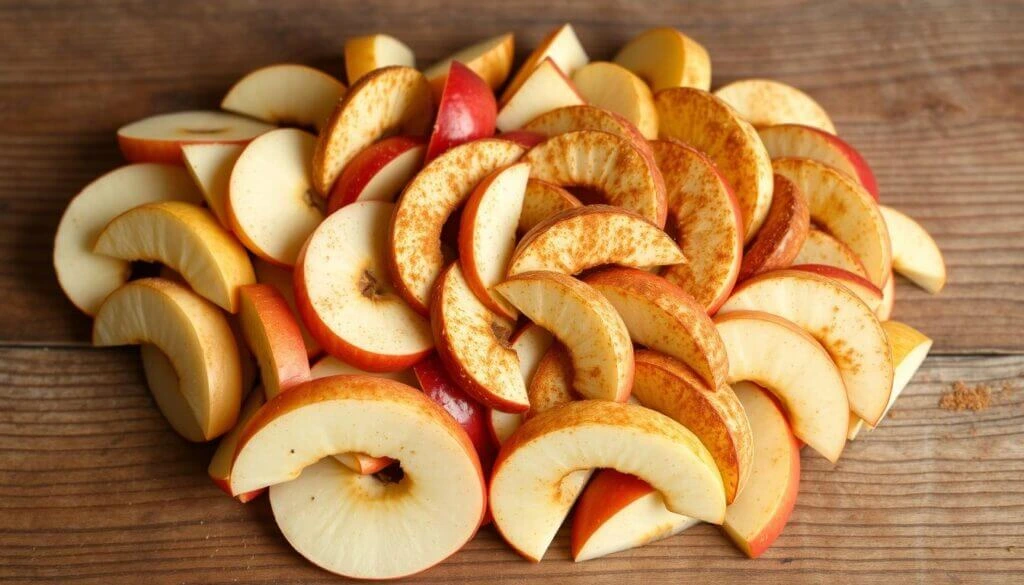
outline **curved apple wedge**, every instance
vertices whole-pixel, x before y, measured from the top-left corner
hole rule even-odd
[[[173,429],[180,435],[189,441],[202,442],[206,440],[204,433],[186,397],[180,389],[180,380],[169,358],[156,346],[143,343],[140,347],[140,355],[147,386],[161,413]]]
[[[832,266],[852,273],[863,278],[867,278],[867,273],[863,265],[851,249],[845,244],[825,232],[811,228],[808,232],[806,240],[791,264],[795,265],[823,265]]]
[[[243,335],[259,366],[266,397],[271,400],[280,393],[310,378],[310,369],[302,333],[285,298],[272,286],[264,284],[242,286],[239,291],[239,319]]]
[[[929,293],[936,294],[941,291],[946,282],[946,269],[941,252],[934,240],[922,226],[910,217],[890,207],[878,206],[885,221],[892,243],[892,267],[897,273],[902,274]]]
[[[628,330],[612,304],[591,287],[569,276],[557,273],[540,271],[524,273],[512,277],[497,286],[496,290],[532,321],[552,333],[568,349],[575,373],[573,383],[574,389],[585,397],[623,402],[628,397],[633,379],[633,349]]]
[[[865,278],[851,272],[833,266],[817,264],[801,264],[788,267],[793,270],[812,272],[832,279],[845,286],[857,295],[876,315],[884,299],[883,290],[878,288]]]
[[[473,536],[480,524],[487,500],[480,462],[466,433],[445,411],[415,389],[390,380],[361,376],[335,376],[306,382],[268,402],[249,423],[240,441],[231,478],[232,493],[239,494],[269,486],[274,517],[285,538],[301,555],[328,571],[354,578],[396,578],[424,570],[450,556]],[[397,458],[402,473],[383,477],[356,474],[327,456],[348,451]]]
[[[842,377],[826,350],[813,338],[796,325],[774,315],[753,311],[739,311],[717,316],[716,322],[729,357],[729,383],[752,381],[770,390],[783,404],[795,434],[817,452],[833,463],[837,461],[845,445],[850,408]]]
[[[641,153],[650,154],[651,147],[644,135],[628,120],[620,114],[592,105],[585,104],[561,107],[542,114],[527,123],[522,129],[539,133],[547,137],[583,130],[599,131],[617,135],[630,141]]]
[[[189,203],[171,201],[140,206],[126,212],[112,220],[98,237],[94,252],[123,260],[159,262],[179,273],[197,293],[232,313],[238,311],[238,291],[241,286],[255,283],[255,276],[251,262],[244,248],[222,227],[208,210]]]
[[[242,390],[241,367],[236,340],[226,318],[218,308],[182,285],[164,279],[148,278],[131,282],[114,291],[100,307],[93,325],[93,345],[100,346],[151,344],[160,350],[169,361],[178,381],[177,391],[183,394],[199,431],[199,436],[186,435],[187,439],[206,441],[225,433],[235,424],[241,404]],[[157,401],[162,408],[167,401]],[[173,422],[180,416],[168,417]],[[174,425],[177,431],[182,425]]]
[[[772,159],[783,158],[806,158],[815,160],[834,168],[858,180],[877,202],[879,198],[878,186],[872,171],[863,157],[850,145],[836,135],[814,127],[797,124],[780,124],[759,129],[759,134]]]
[[[517,228],[519,234],[525,234],[541,222],[558,213],[566,210],[582,207],[582,203],[574,196],[564,189],[550,183],[536,179],[529,179],[527,185]]]
[[[242,406],[236,423],[229,432],[220,439],[216,450],[207,470],[208,474],[217,486],[227,494],[231,496],[230,481],[231,471],[233,467],[236,450],[239,440],[248,423],[265,403],[266,399],[262,388],[255,388],[246,398]],[[260,489],[238,495],[237,499],[242,503],[246,503],[254,499],[263,493],[264,489]],[[153,346],[143,346],[144,348]]]
[[[306,350],[307,358],[312,360],[322,354],[323,350],[309,332],[298,310],[295,298],[294,271],[265,261],[258,258],[252,262],[258,283],[271,286],[284,298],[301,332]]]
[[[647,139],[656,139],[658,132],[658,117],[650,87],[636,74],[619,64],[605,61],[595,61],[583,66],[572,75],[572,80],[586,103],[612,111],[624,117]]]
[[[742,281],[756,274],[788,267],[798,255],[803,247],[810,229],[810,217],[807,199],[792,181],[781,175],[775,174],[772,203],[764,223],[744,253],[738,280]]]
[[[260,68],[246,75],[233,85],[221,102],[221,109],[245,115],[276,125],[295,126],[319,130],[323,127],[338,101],[343,97],[346,88],[341,82],[324,72],[307,66],[296,64],[277,64]]]
[[[723,522],[726,507],[721,478],[708,451],[689,430],[666,416],[640,406],[600,400],[584,400],[571,402],[544,412],[529,420],[503,445],[495,464],[490,487],[491,509],[496,527],[508,543],[523,556],[535,562],[541,559],[573,503],[576,493],[567,494],[562,485],[567,476],[575,476],[581,469],[612,468],[641,478],[661,493],[669,510],[716,524]]]
[[[711,83],[711,64],[707,49],[686,35],[671,27],[658,27],[643,32],[632,39],[616,54],[614,61],[632,71],[647,82],[655,92],[672,87],[692,87],[708,91]]]
[[[368,200],[394,202],[402,190],[421,168],[425,157],[426,147],[422,139],[413,137],[393,136],[375,143],[360,152],[347,164],[333,187],[327,203],[327,213],[329,214],[350,203]]]
[[[517,354],[524,383],[528,389],[528,396],[530,384],[542,359],[554,341],[553,336],[541,327],[533,324],[529,324],[518,331],[511,339],[511,347]],[[495,445],[500,446],[522,424],[523,414],[519,413],[507,413],[491,408],[487,419],[489,430]]]
[[[191,144],[245,144],[260,135],[276,127],[247,117],[219,111],[184,111],[152,116],[126,125],[118,129],[117,136],[120,149],[124,157],[131,162],[151,162],[180,164],[182,160],[182,147]]]
[[[737,110],[742,117],[757,128],[782,124],[800,124],[816,128],[832,134],[836,134],[835,126],[826,111],[812,98],[800,90],[784,83],[767,79],[745,79],[732,82],[716,90],[715,95]]]

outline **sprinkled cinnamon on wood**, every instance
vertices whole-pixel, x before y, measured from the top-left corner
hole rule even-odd
[[[965,410],[978,411],[987,409],[991,403],[991,388],[984,384],[969,386],[960,380],[953,384],[953,389],[942,396],[939,402],[939,407],[948,411],[961,411]]]

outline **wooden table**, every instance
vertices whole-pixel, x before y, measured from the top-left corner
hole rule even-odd
[[[381,2],[122,0],[94,2],[4,0],[0,2],[0,545],[0,582],[125,583],[331,582],[337,579],[307,563],[286,545],[275,526],[265,499],[244,507],[222,495],[204,474],[212,448],[187,444],[170,431],[146,393],[135,350],[92,350],[88,343],[89,322],[62,297],[50,261],[54,230],[68,199],[92,178],[120,163],[113,131],[129,121],[162,111],[214,107],[231,82],[254,67],[288,59],[343,74],[342,43],[350,35],[386,30],[406,40],[426,63],[472,41],[506,30],[516,31],[520,59],[552,25],[571,20],[593,58],[608,58],[629,37],[648,26],[675,25],[704,43],[712,54],[715,85],[751,75],[778,78],[808,90],[831,112],[842,134],[866,155],[878,176],[884,201],[914,215],[935,235],[947,258],[951,283],[934,298],[899,280],[896,316],[935,337],[935,350],[882,427],[850,445],[838,466],[806,453],[799,502],[785,533],[761,560],[745,560],[717,530],[705,525],[648,547],[577,565],[567,561],[568,538],[562,533],[540,566],[516,557],[490,529],[441,566],[411,580],[418,582],[629,582],[892,583],[1010,583],[1024,580],[1024,212],[1024,5],[1019,2],[799,2],[794,0],[677,2],[522,0],[511,2],[420,0]],[[1006,387],[987,411],[951,413],[937,408],[939,397],[959,380]]]

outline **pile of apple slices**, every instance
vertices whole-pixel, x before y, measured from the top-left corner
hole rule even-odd
[[[323,568],[352,578],[394,578],[422,571],[457,551],[489,522],[522,557],[539,562],[572,509],[571,552],[577,562],[636,547],[703,522],[718,524],[744,553],[756,558],[779,536],[797,499],[802,445],[834,463],[861,429],[877,427],[924,359],[932,340],[892,320],[894,270],[935,294],[946,282],[942,256],[931,237],[908,216],[881,204],[873,172],[814,100],[795,88],[770,80],[738,80],[711,93],[710,59],[701,44],[671,28],[651,29],[629,42],[611,62],[591,62],[569,24],[552,31],[508,82],[514,51],[512,34],[488,39],[420,72],[408,47],[385,34],[360,37],[345,44],[349,88],[327,73],[288,63],[252,71],[231,88],[217,111],[167,113],[130,124],[117,131],[127,164],[88,184],[69,204],[56,235],[54,262],[60,284],[74,305],[93,317],[95,346],[139,344],[150,390],[170,425],[188,441],[221,441],[208,471],[219,487],[244,503],[267,491],[279,529],[299,553]],[[133,278],[132,262],[161,263],[159,277]]]

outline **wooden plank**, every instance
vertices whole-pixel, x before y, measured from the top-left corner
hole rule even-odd
[[[568,562],[568,540],[564,529],[541,565],[530,564],[515,555],[487,528],[459,554],[410,582],[599,583],[678,583],[680,578],[696,578],[705,583],[731,583],[754,578],[763,583],[887,583],[910,576],[917,582],[1009,583],[1024,570],[1024,376],[1024,356],[932,357],[882,426],[850,445],[835,468],[805,449],[801,493],[792,520],[776,545],[758,561],[745,560],[716,529],[705,525],[647,547],[580,564]],[[204,474],[212,446],[187,444],[167,428],[144,389],[135,350],[39,350],[0,348],[0,583],[39,580],[69,583],[304,583],[337,581],[300,558],[279,536],[265,498],[244,507],[221,493]],[[978,413],[941,411],[936,405],[955,380],[995,387],[992,408]]]
[[[0,2],[0,47],[5,57],[0,77],[0,291],[6,307],[0,322],[0,343],[83,344],[88,338],[89,323],[66,302],[57,288],[50,261],[53,233],[67,200],[89,180],[120,163],[113,132],[124,123],[156,112],[214,106],[231,82],[253,67],[283,60],[305,61],[341,75],[343,38],[381,29],[399,35],[415,48],[423,65],[472,40],[509,29],[518,33],[520,58],[552,25],[571,19],[594,58],[606,58],[637,30],[671,23],[690,33],[710,48],[717,84],[745,76],[776,77],[810,90],[835,117],[841,132],[863,151],[877,172],[884,200],[918,217],[935,234],[949,261],[950,284],[940,297],[930,297],[906,285],[900,288],[897,314],[932,335],[940,352],[1010,352],[1024,349],[1024,207],[1019,186],[1024,182],[1024,121],[1018,81],[1024,73],[1024,18],[1018,2],[825,2],[810,4],[793,0],[681,3],[649,3],[590,0],[485,3],[468,1],[410,0],[399,9],[353,1],[227,2],[117,0],[102,3]]]

